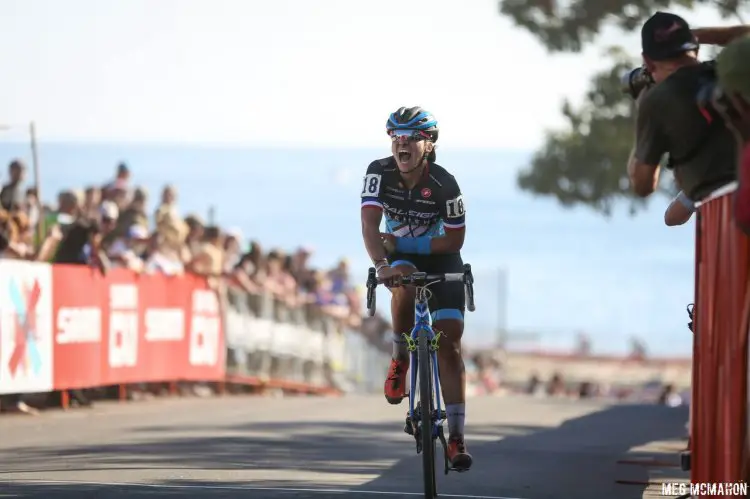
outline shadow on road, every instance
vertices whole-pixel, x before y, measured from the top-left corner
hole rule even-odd
[[[628,452],[632,449],[656,441],[684,438],[688,411],[687,407],[673,408],[650,405],[616,405],[601,411],[567,421],[560,426],[532,432],[525,435],[509,436],[501,440],[471,445],[469,449],[476,462],[469,473],[438,474],[438,490],[443,493],[480,495],[532,499],[600,499],[604,498],[627,499],[641,499],[646,486],[617,484],[616,480],[648,482],[647,468],[616,463],[623,458],[665,457],[651,453]],[[413,490],[421,484],[421,458],[415,456],[404,460],[361,488],[375,490]],[[677,455],[669,457],[676,463],[679,459]]]
[[[171,470],[161,476],[175,477],[162,484],[222,485],[268,487],[321,487],[328,483],[338,489],[343,482],[327,479],[325,474],[352,475],[350,483],[368,482],[352,491],[417,492],[421,490],[421,458],[416,455],[413,441],[398,424],[325,422],[319,423],[290,423],[266,422],[236,426],[141,427],[126,436],[130,442],[60,448],[14,448],[0,454],[0,497],[41,497],[61,499],[71,497],[125,497],[125,488],[110,486],[105,492],[95,487],[85,490],[69,486],[1,482],[11,473],[34,472],[37,479],[44,479],[57,470],[72,478],[76,472],[98,470],[106,472],[110,482],[125,481],[139,470],[152,473],[160,468]],[[641,498],[644,486],[614,484],[616,479],[647,480],[646,468],[616,464],[632,448],[654,441],[682,438],[688,409],[653,406],[617,405],[564,423],[558,427],[548,428],[520,425],[474,425],[469,427],[468,445],[476,463],[470,473],[439,475],[439,491],[446,493],[538,499]],[[139,489],[136,495],[175,497],[282,497],[277,494],[240,493],[236,490]],[[225,472],[259,470],[258,478],[231,477]],[[218,477],[207,481],[185,481],[182,476],[195,478]],[[314,485],[304,477],[304,473],[316,473]],[[285,496],[309,497],[289,492]],[[200,473],[200,477],[191,474],[191,470]]]

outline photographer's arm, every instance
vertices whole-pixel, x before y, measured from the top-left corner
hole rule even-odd
[[[695,204],[681,191],[670,203],[665,213],[665,224],[668,226],[675,226],[682,225],[689,221],[695,210]]]
[[[701,44],[724,46],[736,39],[750,34],[750,26],[746,25],[739,25],[728,27],[712,27],[691,29],[693,33]]]
[[[654,100],[652,90],[644,90],[636,100],[637,113],[636,124],[636,142],[627,166],[627,171],[633,191],[640,197],[646,197],[655,192],[658,184],[660,171],[659,161],[667,151],[666,141],[661,132],[661,128],[659,124],[659,116],[656,111],[657,104]]]

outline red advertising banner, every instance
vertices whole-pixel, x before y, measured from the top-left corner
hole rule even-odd
[[[113,270],[105,277],[94,270],[81,266],[55,265],[52,270],[54,337],[54,389],[65,389],[139,382],[182,380],[209,381],[223,379],[225,372],[224,354],[225,349],[218,295],[209,289],[205,279],[194,276],[137,275],[124,269]]]

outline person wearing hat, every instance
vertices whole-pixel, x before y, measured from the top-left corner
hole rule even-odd
[[[660,163],[665,154],[669,154],[668,168],[672,169],[678,184],[687,199],[693,203],[702,199],[718,188],[736,180],[737,152],[733,136],[723,124],[719,115],[698,102],[700,91],[716,77],[712,62],[702,63],[698,60],[699,43],[722,44],[730,43],[732,37],[747,32],[747,27],[691,29],[687,21],[675,14],[658,11],[646,21],[641,30],[642,54],[645,66],[655,83],[637,96],[636,144],[626,167],[633,191],[641,197],[647,197],[657,189],[660,171]],[[673,203],[681,202],[676,198]]]

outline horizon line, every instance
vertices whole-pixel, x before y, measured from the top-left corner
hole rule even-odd
[[[139,139],[60,138],[42,139],[36,137],[37,148],[45,144],[58,145],[71,145],[94,146],[125,145],[161,147],[188,147],[211,148],[273,150],[381,150],[383,146],[369,145],[343,145],[296,143],[264,143],[229,141],[216,141],[212,140],[202,141]],[[454,151],[501,151],[507,153],[530,154],[537,150],[533,147],[525,148],[513,147],[470,145],[446,146],[438,144],[439,149]],[[4,139],[0,136],[0,145],[19,145],[30,146],[30,139]]]

